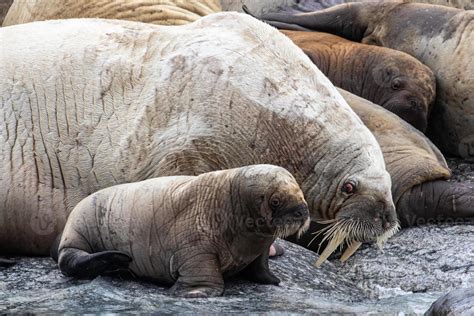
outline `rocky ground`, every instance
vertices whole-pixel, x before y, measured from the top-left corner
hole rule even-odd
[[[230,280],[226,285],[226,291],[224,297],[208,299],[178,299],[168,296],[165,289],[149,283],[110,277],[101,277],[91,281],[77,281],[62,276],[50,258],[17,258],[18,264],[0,272],[0,313],[11,312],[67,312],[87,313],[110,312],[162,312],[166,313],[185,312],[302,312],[393,313],[423,313],[441,295],[453,289],[474,287],[474,223],[465,222],[408,229],[402,231],[389,241],[383,252],[371,246],[363,246],[346,264],[342,264],[336,259],[326,262],[319,270],[312,265],[318,256],[300,247],[283,241],[287,250],[286,255],[271,261],[271,268],[282,280],[281,286],[269,286],[259,285],[240,280]],[[455,181],[474,181],[474,164],[450,159]]]

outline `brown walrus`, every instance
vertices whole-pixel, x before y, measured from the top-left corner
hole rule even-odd
[[[375,136],[382,149],[387,169],[391,175],[393,199],[395,203],[398,217],[403,227],[409,226],[463,218],[474,218],[474,184],[451,182],[446,181],[452,175],[441,153],[425,136],[408,124],[383,108],[341,89],[337,89]],[[320,244],[326,231],[332,233],[331,226],[323,226],[313,223],[307,233],[300,239],[293,237],[289,239],[319,253]],[[353,243],[353,249],[347,251],[347,255],[342,257],[343,262],[361,243]],[[317,231],[323,232],[311,243]]]
[[[355,221],[364,221],[364,227],[349,233],[348,238],[357,235],[357,240],[383,242],[397,231],[398,224],[390,190],[391,184],[379,145],[374,137],[327,79],[298,47],[276,29],[246,15],[235,13],[216,13],[188,25],[170,27],[116,20],[80,19],[37,22],[0,28],[1,55],[0,89],[2,93],[0,115],[0,253],[47,254],[54,238],[64,227],[68,214],[83,198],[105,187],[167,175],[192,175],[255,164],[266,163],[284,167],[293,174],[304,192],[313,219],[332,220],[353,217]]]
[[[160,284],[174,285],[171,290],[174,295],[190,297],[202,297],[220,295],[224,292],[224,277],[231,276],[243,270],[244,275],[259,283],[276,285],[281,281],[268,269],[268,252],[270,244],[278,237],[285,237],[291,234],[304,232],[309,226],[309,213],[306,201],[294,177],[283,168],[269,165],[256,165],[234,169],[207,173],[196,176],[178,176],[157,178],[135,183],[118,185],[96,192],[79,203],[70,214],[59,245],[59,268],[67,276],[83,278],[93,278],[105,272],[120,269],[128,269],[137,277],[151,279]]]
[[[436,102],[428,124],[427,136],[445,153],[474,159],[474,65],[472,61],[474,54],[474,11],[457,9],[444,6],[414,3],[384,1],[382,2],[370,2],[342,4],[323,10],[314,12],[289,14],[285,13],[273,13],[261,14],[261,18],[282,28],[302,30],[312,30],[332,33],[353,41],[392,48],[412,55],[433,70],[437,81]]]
[[[304,51],[316,65],[331,81],[335,85],[352,93],[382,106],[400,117],[424,133],[426,129],[429,115],[435,98],[436,84],[435,77],[430,69],[414,58],[407,54],[395,50],[352,42],[337,36],[330,34],[318,32],[290,31],[283,30],[282,32]]]
[[[190,23],[206,15],[221,11],[219,0],[148,0],[144,1],[140,0],[16,0],[11,6],[3,22],[3,26],[47,20],[58,19],[83,18],[96,18],[119,19],[165,25],[180,25]]]

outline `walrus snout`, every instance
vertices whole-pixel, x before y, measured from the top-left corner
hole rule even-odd
[[[386,109],[392,112],[401,118],[420,131],[424,133],[426,131],[428,123],[427,111],[423,109],[425,108],[420,100],[416,98],[410,98],[401,100],[397,99],[392,101],[387,102],[384,106]]]
[[[272,225],[276,228],[278,237],[286,237],[295,233],[299,236],[307,230],[309,226],[310,222],[310,215],[308,206],[306,202],[302,202],[295,205],[291,205],[281,209],[274,213],[272,220]]]

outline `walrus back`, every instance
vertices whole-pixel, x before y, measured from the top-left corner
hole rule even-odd
[[[153,0],[149,1],[129,0],[17,0],[13,4],[5,17],[4,26],[47,20],[58,19],[85,18],[95,18],[118,19],[142,22],[165,25],[180,25],[190,23],[205,15],[221,11],[219,0],[188,0],[184,1],[176,0]]]

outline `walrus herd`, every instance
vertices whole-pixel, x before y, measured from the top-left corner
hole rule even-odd
[[[222,12],[218,1],[191,2],[152,1],[145,6],[134,0],[116,0],[28,2],[14,1],[0,29],[0,103],[0,255],[47,255],[51,251],[64,275],[86,279],[123,269],[171,288],[175,295],[198,298],[223,294],[225,277],[238,274],[260,283],[279,284],[279,280],[268,268],[269,250],[276,237],[287,238],[321,254],[318,267],[338,248],[345,248],[340,260],[345,261],[365,242],[374,242],[381,246],[402,227],[453,219],[474,218],[474,185],[448,181],[451,175],[443,154],[465,156],[465,145],[474,147],[473,45],[472,12],[433,5],[398,2],[344,4],[310,13],[267,13],[253,17],[247,14]]]

